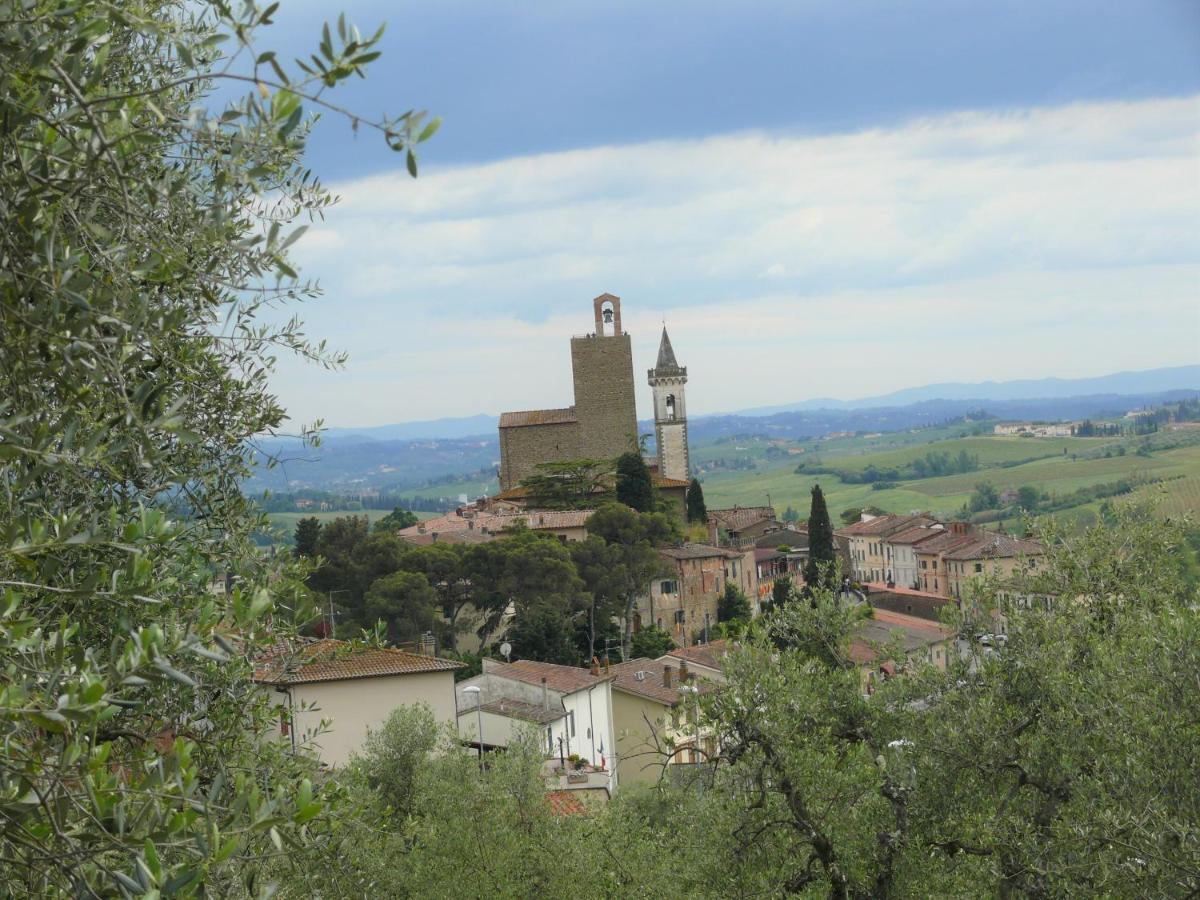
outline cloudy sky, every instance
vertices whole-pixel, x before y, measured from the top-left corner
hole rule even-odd
[[[286,361],[274,383],[296,420],[356,426],[571,403],[568,337],[590,329],[591,297],[606,291],[620,295],[639,373],[651,365],[664,319],[681,363],[689,367],[689,409],[697,414],[830,396],[852,398],[938,381],[1085,376],[1200,361],[1200,6],[1192,2],[944,2],[534,3],[441,1],[424,3],[347,2],[348,18],[364,27],[390,22],[382,59],[341,101],[364,112],[426,108],[444,117],[443,130],[425,148],[416,182],[373,138],[326,119],[313,137],[312,163],[343,201],[298,243],[298,260],[327,296],[300,309],[310,332],[351,353],[348,368],[335,374]],[[275,42],[297,50],[316,43],[327,3],[287,0]]]

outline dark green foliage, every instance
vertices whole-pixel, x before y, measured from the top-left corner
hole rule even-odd
[[[752,607],[749,599],[737,585],[727,582],[723,594],[718,602],[718,622],[740,621],[748,623],[752,616]]]
[[[419,521],[418,517],[410,510],[397,506],[393,511],[375,522],[372,530],[379,531],[396,531],[416,525]]]
[[[514,657],[573,666],[580,665],[582,661],[575,640],[574,630],[571,621],[559,604],[549,601],[536,600],[519,605],[505,638],[512,644]]]
[[[649,625],[643,627],[635,633],[632,638],[631,657],[657,659],[676,647],[670,635],[666,630],[655,625]]]
[[[656,506],[654,489],[650,472],[641,454],[630,451],[618,457],[616,465],[616,497],[617,501],[639,512],[646,513],[654,511]]]
[[[611,463],[594,459],[578,459],[538,464],[537,474],[529,476],[521,481],[522,487],[528,491],[530,502],[536,507],[548,509],[566,509],[589,508],[612,498],[612,491],[608,483],[611,472]]]
[[[794,588],[790,576],[785,575],[777,578],[772,586],[772,602],[773,608],[777,609],[787,605],[794,595]]]
[[[840,514],[840,518],[843,524],[848,526],[861,521],[861,516],[863,512],[862,508],[853,507],[843,510]]]
[[[314,517],[306,517],[298,521],[295,530],[295,542],[294,551],[297,558],[311,558],[317,555],[321,528],[319,520]]]
[[[436,631],[439,623],[436,617],[438,593],[429,583],[424,575],[418,572],[399,571],[378,579],[372,583],[364,598],[365,619],[370,622],[381,621],[385,622],[387,639],[394,644],[418,642],[424,633]]]
[[[1035,487],[1026,485],[1019,488],[1017,494],[1017,504],[1022,510],[1029,511],[1034,511],[1037,507],[1041,499],[1041,492]]]
[[[972,512],[978,512],[998,508],[1001,504],[999,495],[995,487],[989,482],[976,483],[976,489],[967,504],[967,511]]]
[[[688,489],[686,502],[688,523],[705,523],[707,519],[707,510],[700,481],[696,478],[692,478]]]
[[[338,794],[315,782],[316,762],[302,736],[293,747],[278,740],[281,712],[252,680],[258,651],[310,616],[291,556],[263,557],[252,543],[264,520],[242,492],[255,442],[283,426],[286,413],[269,387],[278,358],[294,354],[333,366],[341,361],[276,309],[318,293],[294,271],[289,248],[333,201],[301,158],[314,105],[338,117],[334,88],[375,58],[379,34],[361,36],[345,22],[321,35],[319,74],[309,74],[259,45],[273,10],[247,4],[83,0],[78,3],[4,3],[0,14],[0,510],[0,897],[243,897],[270,892],[264,861],[303,855],[327,841]],[[433,129],[416,113],[398,119],[353,121],[406,151]],[[295,894],[315,893],[299,865],[288,875]],[[210,579],[230,572],[237,578],[231,591],[211,592]]]
[[[794,523],[800,521],[800,514],[795,508],[788,504],[781,518],[786,523]]]
[[[615,552],[611,574],[608,579],[623,602],[623,608],[620,613],[624,624],[624,646],[627,657],[631,646],[633,614],[638,596],[647,589],[652,579],[670,570],[656,548],[674,536],[673,524],[661,513],[640,514],[624,505],[613,503],[600,508],[588,521],[588,533],[612,547]]]
[[[840,577],[838,570],[833,531],[824,497],[819,485],[812,487],[810,515],[808,521],[809,557],[805,566],[803,576],[807,590],[830,588],[836,584]]]

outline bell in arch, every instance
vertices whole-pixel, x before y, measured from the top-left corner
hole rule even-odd
[[[604,324],[613,324],[614,318],[613,308],[609,307],[605,307],[602,311],[602,316]]]

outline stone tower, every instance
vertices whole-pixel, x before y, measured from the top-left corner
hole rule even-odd
[[[504,412],[499,420],[500,466],[499,477],[501,490],[516,488],[523,479],[535,474],[540,464],[584,458],[610,460],[638,446],[631,339],[622,329],[620,298],[607,293],[593,299],[595,333],[571,338],[570,342],[575,405],[563,408]]]
[[[669,337],[664,325],[656,365],[648,373],[649,384],[652,388],[659,473],[662,477],[687,481],[690,477],[685,392],[687,369],[678,365]]]
[[[593,300],[595,333],[574,338],[570,341],[576,418],[578,422],[580,455],[600,459],[610,459],[637,448],[638,442],[631,337],[622,330],[620,298],[606,292]]]

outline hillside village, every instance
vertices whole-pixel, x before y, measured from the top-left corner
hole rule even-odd
[[[318,567],[311,584],[329,596],[329,615],[316,624],[316,636],[264,660],[256,676],[289,712],[280,720],[284,735],[312,734],[327,765],[343,765],[396,708],[422,702],[484,759],[530,731],[541,735],[548,794],[561,810],[583,812],[582,797],[607,801],[623,783],[654,783],[674,766],[694,766],[717,751],[714,735],[698,721],[697,698],[722,688],[724,655],[754,620],[828,586],[842,603],[869,611],[849,648],[864,696],[914,662],[944,669],[979,639],[989,646],[1005,641],[1004,614],[974,609],[975,588],[985,581],[1012,583],[1037,569],[1041,544],[928,514],[860,514],[858,521],[833,529],[817,488],[809,521],[781,521],[773,506],[708,508],[689,464],[686,404],[687,369],[679,364],[664,326],[656,364],[647,374],[654,396],[656,455],[644,459],[637,444],[630,337],[621,330],[620,298],[604,293],[593,302],[595,332],[571,340],[575,406],[504,414],[500,419],[501,491],[439,515],[357,537],[398,561],[362,589],[364,610],[385,614],[391,636],[406,648],[355,649],[333,637],[335,608],[367,625],[353,610],[352,583]],[[511,546],[553,556],[569,573],[547,584],[534,577],[528,590],[538,595],[579,592],[590,600],[587,646],[564,650],[540,633],[579,618],[579,606],[518,594],[496,597],[498,585],[520,583],[496,574]],[[589,571],[589,552],[639,574],[604,604],[605,577]],[[333,556],[323,566],[347,570],[312,520],[317,536],[297,552]],[[640,556],[636,565],[621,555],[631,532]],[[966,633],[949,626],[951,609],[971,623]],[[405,607],[426,602],[424,620]],[[527,625],[538,614],[561,622]],[[810,539],[814,526],[826,537]]]

